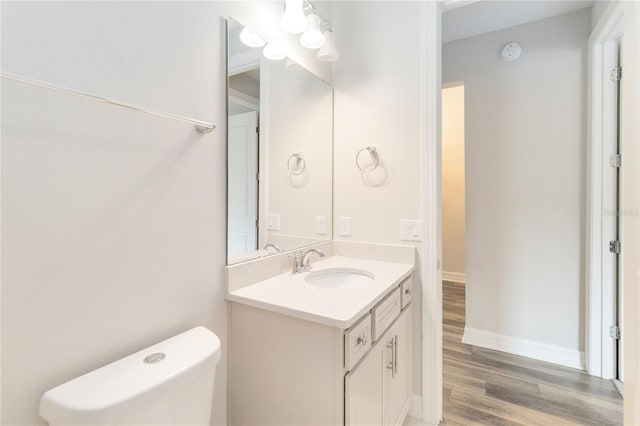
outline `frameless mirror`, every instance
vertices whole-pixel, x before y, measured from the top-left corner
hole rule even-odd
[[[263,56],[259,41],[246,32],[242,37],[244,41],[258,47],[251,47],[241,40],[241,33],[246,28],[230,17],[228,21],[228,60],[227,64],[228,84],[228,184],[227,263],[231,264],[279,252],[298,248],[332,238],[332,211],[333,87],[291,59],[271,60]]]

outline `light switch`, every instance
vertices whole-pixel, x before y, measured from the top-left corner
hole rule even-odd
[[[316,233],[320,235],[325,235],[326,233],[326,216],[317,216],[316,221]]]
[[[404,241],[422,241],[422,222],[418,220],[401,220],[400,233],[400,239]]]
[[[340,217],[339,222],[339,230],[340,236],[351,236],[350,223],[350,217]]]
[[[268,216],[268,220],[267,227],[269,230],[278,231],[280,230],[280,214],[269,214]]]

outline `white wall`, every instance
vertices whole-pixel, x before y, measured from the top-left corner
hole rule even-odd
[[[591,9],[591,28],[594,29],[603,15],[606,9],[611,2],[610,0],[595,0]]]
[[[202,120],[218,121],[219,129],[201,138],[191,126],[2,80],[2,389],[2,424],[43,424],[36,411],[43,391],[195,325],[205,325],[219,335],[226,351],[226,306],[223,300],[225,252],[226,159],[224,28],[222,16],[230,14],[242,22],[275,22],[282,10],[281,2],[237,3],[209,2],[2,2],[2,70]],[[218,367],[213,422],[226,424],[226,354]],[[291,55],[329,80],[332,70],[299,48]],[[275,32],[273,38],[283,37],[292,48],[297,46],[295,38]]]
[[[465,133],[464,86],[459,85],[454,87],[443,89],[442,94],[442,251],[443,271],[448,273],[465,274],[465,158],[464,153],[465,145]]]
[[[484,35],[445,44],[443,48],[443,82],[463,81],[465,85],[466,120],[467,302],[467,327],[511,337],[557,346],[575,351],[584,351],[584,294],[583,277],[584,251],[586,79],[587,39],[590,32],[590,10],[585,10]],[[515,62],[503,62],[499,57],[502,46],[511,41],[518,41],[523,47],[523,56]]]
[[[335,106],[334,207],[335,239],[402,244],[411,244],[400,240],[400,219],[420,219],[422,215],[422,144],[421,65],[420,14],[420,2],[352,2],[346,1],[333,4],[334,19],[333,27],[337,35],[336,41],[341,57],[334,67]],[[421,394],[421,321],[420,303],[414,303],[414,393]],[[354,163],[358,150],[368,146],[375,146],[379,152],[381,167],[364,178]],[[351,237],[339,237],[338,224],[341,216],[351,217]],[[414,275],[414,289],[421,289],[419,269]],[[416,246],[421,253],[423,243],[417,243]],[[419,301],[422,294],[416,294],[415,301]]]

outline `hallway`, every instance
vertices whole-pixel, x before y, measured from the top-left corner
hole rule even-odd
[[[575,424],[598,425],[622,425],[622,400],[610,381],[594,378],[581,371],[523,357],[464,344],[461,342],[465,324],[465,284],[443,281],[443,318],[444,420],[443,425],[489,424],[494,425],[571,425]]]

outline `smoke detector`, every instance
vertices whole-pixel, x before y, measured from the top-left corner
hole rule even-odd
[[[517,42],[511,42],[504,46],[502,50],[501,56],[504,61],[514,61],[519,58],[522,52],[522,48]]]

